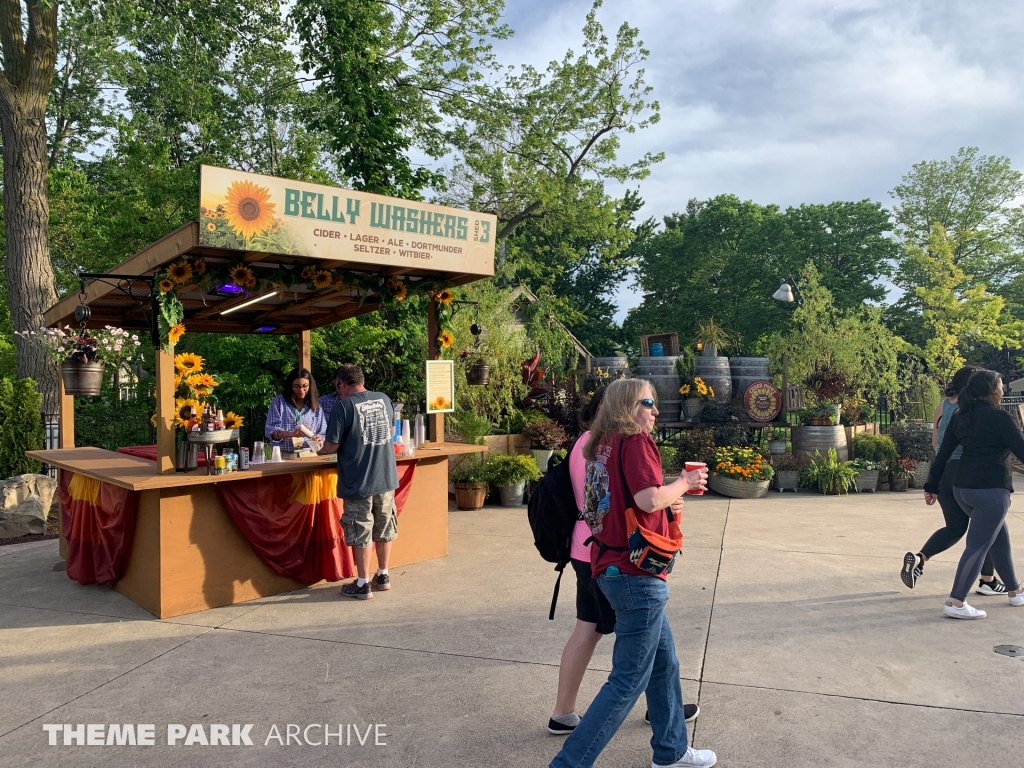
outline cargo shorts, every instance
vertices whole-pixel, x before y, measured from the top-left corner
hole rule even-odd
[[[393,541],[397,536],[397,511],[395,503],[395,494],[393,490],[365,498],[343,499],[344,511],[340,520],[346,544],[351,547],[365,548],[371,546],[372,541],[380,543]]]

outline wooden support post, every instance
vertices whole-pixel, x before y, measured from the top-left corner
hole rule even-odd
[[[166,353],[162,348],[158,348],[155,353],[156,359],[157,457],[157,473],[168,474],[175,472],[175,454],[176,448],[174,418],[175,393],[174,388],[174,365],[173,354]]]
[[[434,360],[439,359],[437,338],[439,334],[439,327],[437,321],[437,303],[431,299],[428,305],[427,315],[428,325],[428,360]],[[444,414],[428,414],[428,436],[432,442],[439,445],[444,443]]]
[[[74,397],[66,393],[62,376],[58,372],[59,392],[58,444],[61,449],[75,447],[75,430]]]
[[[311,370],[311,333],[308,329],[298,333],[298,366],[307,370]]]
[[[789,425],[788,410],[788,384],[789,362],[789,354],[784,354],[782,358],[782,396],[781,419],[784,424]]]

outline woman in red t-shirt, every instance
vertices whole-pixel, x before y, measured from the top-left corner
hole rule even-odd
[[[664,610],[668,600],[667,573],[656,573],[651,560],[635,558],[638,531],[650,541],[672,538],[676,526],[670,524],[669,513],[678,522],[685,492],[706,486],[707,469],[684,473],[674,483],[663,485],[659,450],[651,437],[658,413],[654,391],[648,382],[637,379],[622,379],[609,384],[583,454],[588,462],[584,514],[597,542],[591,549],[592,573],[615,612],[615,641],[612,670],[604,686],[551,764],[551,768],[590,767],[621,725],[642,693],[646,693],[652,730],[653,768],[706,768],[716,763],[714,751],[688,748],[678,664],[673,637]]]

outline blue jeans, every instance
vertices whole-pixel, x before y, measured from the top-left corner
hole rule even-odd
[[[672,635],[664,610],[669,597],[667,584],[659,578],[627,575],[609,576],[602,574],[596,580],[616,614],[613,668],[608,679],[561,750],[550,764],[551,768],[588,768],[615,734],[641,695],[645,691],[651,721],[653,757],[655,764],[667,765],[677,761],[686,753],[688,746],[678,662]]]

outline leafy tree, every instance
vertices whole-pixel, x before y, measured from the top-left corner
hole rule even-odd
[[[5,271],[12,322],[14,330],[25,331],[41,326],[43,312],[55,303],[57,297],[54,273],[49,260],[47,231],[49,214],[47,192],[48,147],[46,129],[47,103],[55,66],[57,43],[57,10],[55,2],[43,0],[4,0],[0,6],[0,49],[3,67],[0,77],[0,135],[3,145],[3,205],[6,242]],[[21,338],[16,337],[18,378],[31,377],[38,382],[49,410],[56,405],[57,388],[55,367],[43,351]]]
[[[894,212],[898,232],[910,246],[926,247],[932,235],[932,226],[939,223],[946,233],[953,261],[972,280],[998,286],[1020,274],[1022,269],[1020,245],[1024,224],[1021,208],[1013,206],[1014,200],[1024,194],[1024,175],[1013,169],[1009,158],[982,155],[976,147],[962,148],[947,161],[927,161],[916,164],[891,193],[897,202]],[[914,263],[904,260],[894,282],[911,292],[926,279],[913,269]]]
[[[647,100],[652,89],[644,83],[642,64],[649,54],[639,39],[639,30],[624,23],[619,27],[613,47],[595,17],[602,0],[595,0],[583,29],[583,53],[568,51],[561,61],[552,61],[544,74],[528,64],[517,74],[511,66],[496,87],[482,88],[479,98],[465,103],[464,118],[449,135],[460,155],[450,175],[448,200],[468,208],[497,214],[499,242],[507,239],[524,223],[589,200],[600,202],[602,195],[601,180],[613,179],[621,183],[646,178],[651,165],[663,159],[663,154],[648,153],[628,164],[617,161],[621,135],[654,125],[659,119],[659,103]]]
[[[301,44],[301,67],[317,83],[313,99],[302,112],[307,126],[327,136],[341,177],[358,189],[419,200],[421,190],[440,181],[440,175],[424,167],[415,167],[409,153],[415,146],[436,159],[448,150],[442,134],[443,117],[456,111],[481,79],[480,69],[493,63],[489,38],[505,38],[512,32],[500,22],[504,0],[295,0],[290,16]]]
[[[907,261],[917,274],[925,276],[923,283],[915,288],[915,294],[922,307],[922,320],[927,333],[923,356],[934,374],[946,381],[965,363],[970,351],[981,343],[1000,348],[1009,345],[1021,347],[1024,323],[1012,320],[1004,314],[1005,303],[1002,298],[988,293],[984,284],[973,283],[964,270],[955,263],[954,243],[940,224],[935,224],[926,247],[909,246]]]
[[[40,450],[43,446],[43,428],[41,418],[42,399],[31,379],[24,378],[11,382],[8,378],[0,381],[0,459],[0,479],[22,474],[39,472],[40,463],[25,456],[25,451]]]

